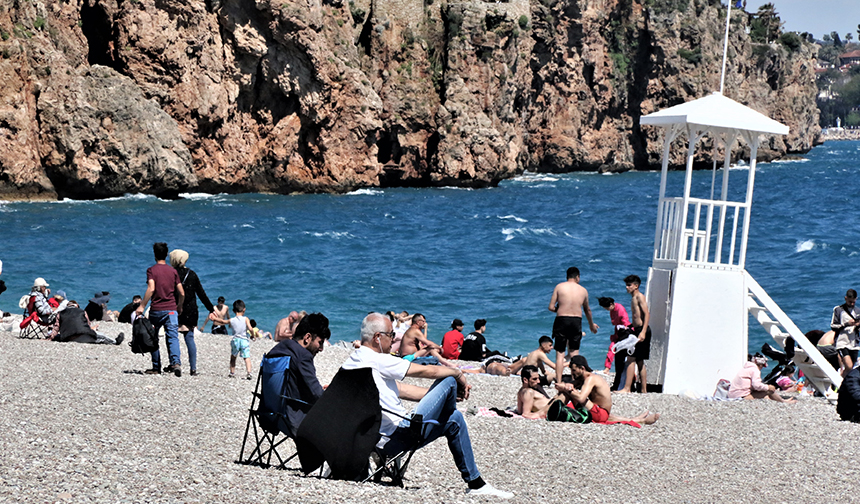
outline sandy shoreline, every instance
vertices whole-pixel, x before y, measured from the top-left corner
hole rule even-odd
[[[127,346],[64,344],[38,340],[19,340],[16,331],[0,331],[0,434],[5,453],[0,464],[0,502],[157,502],[161,503],[272,502],[472,502],[488,500],[467,496],[443,439],[418,452],[408,472],[405,489],[306,478],[296,470],[276,471],[236,464],[254,381],[227,378],[230,337],[207,334],[197,338],[200,377],[187,376],[187,360],[182,378],[137,374],[150,366],[148,356],[133,355]],[[659,394],[614,396],[613,413],[632,416],[646,409],[663,414],[658,424],[642,427],[558,424],[531,420],[466,416],[478,466],[487,482],[516,494],[512,502],[789,502],[836,501],[854,493],[856,457],[849,443],[860,434],[860,426],[839,421],[834,408],[821,398],[803,397],[793,406],[764,401],[713,403]],[[472,398],[460,406],[506,407],[513,404],[519,378],[474,375]],[[326,384],[349,353],[347,349],[334,346],[317,356],[318,375]],[[252,343],[252,357],[255,369],[271,342]],[[103,323],[102,329],[111,334],[130,329],[126,324]]]

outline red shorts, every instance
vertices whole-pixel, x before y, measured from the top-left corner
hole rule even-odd
[[[609,413],[604,409],[596,404],[595,403],[590,411],[592,419],[592,423],[608,425],[616,424],[617,423],[621,423],[639,428],[641,427],[637,422],[631,421],[612,422],[608,421]]]
[[[592,418],[592,423],[602,424],[606,424],[608,420],[609,414],[607,411],[596,404],[595,403],[590,411]]]

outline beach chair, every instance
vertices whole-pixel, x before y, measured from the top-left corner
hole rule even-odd
[[[22,321],[19,325],[20,330],[19,334],[19,338],[32,339],[46,339],[50,337],[51,328],[53,324],[53,316],[42,319],[35,308],[35,296],[30,296],[24,308],[24,317]]]
[[[244,436],[237,463],[271,468],[273,456],[276,468],[285,469],[288,462],[297,456],[297,452],[286,458],[282,457],[278,450],[286,440],[294,438],[295,434],[287,418],[286,409],[291,402],[307,405],[305,401],[287,396],[286,392],[289,376],[290,356],[272,357],[264,355],[253,394]],[[251,449],[246,456],[246,447]]]
[[[410,449],[391,457],[382,456],[376,451],[382,414],[378,393],[370,367],[351,370],[340,369],[325,392],[310,411],[298,430],[295,441],[303,472],[307,474],[323,467],[323,462],[327,463],[330,473],[326,476],[336,479],[367,482],[387,483],[403,487],[403,476],[414,451],[420,446],[422,428],[428,424],[439,424],[434,421],[425,422],[420,418],[411,418],[417,434],[416,441]],[[379,467],[371,471],[371,455]],[[389,478],[391,482],[383,481],[383,477]]]

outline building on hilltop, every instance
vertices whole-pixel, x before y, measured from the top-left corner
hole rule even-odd
[[[850,52],[839,55],[840,65],[844,66],[849,65],[855,65],[860,64],[860,50],[855,50]]]

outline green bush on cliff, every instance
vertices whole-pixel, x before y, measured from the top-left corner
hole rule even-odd
[[[529,18],[525,15],[521,15],[518,20],[518,23],[521,29],[526,30],[528,26]]]
[[[781,35],[779,39],[780,43],[784,46],[791,52],[797,51],[801,48],[802,44],[802,40],[798,34],[793,32],[786,32]]]
[[[364,10],[357,6],[355,4],[353,1],[350,1],[349,4],[350,13],[355,23],[358,25],[363,23],[366,13]]]
[[[45,18],[41,17],[42,16],[37,16],[33,24],[34,28],[40,30],[45,26],[46,22]]]
[[[448,29],[451,37],[456,37],[460,33],[461,27],[464,17],[462,12],[454,11],[448,13]]]
[[[679,56],[693,64],[697,64],[702,60],[701,48],[698,47],[694,50],[689,50],[685,48],[679,48],[677,52]]]
[[[656,14],[667,14],[675,12],[684,12],[689,5],[689,0],[646,0],[642,3],[645,7],[651,9]]]
[[[613,63],[613,73],[615,77],[620,79],[625,77],[627,73],[630,64],[630,60],[625,54],[621,53],[616,53],[612,52],[614,53],[610,53],[610,57]]]

